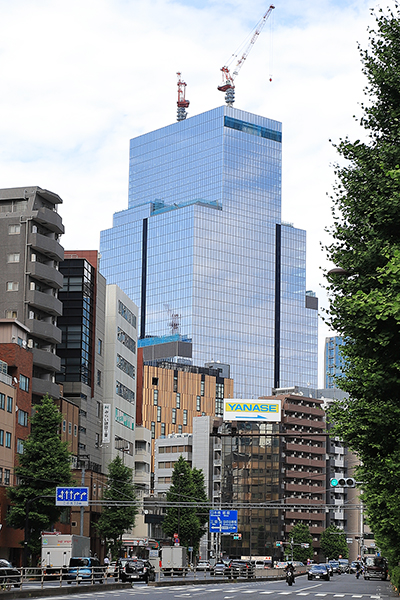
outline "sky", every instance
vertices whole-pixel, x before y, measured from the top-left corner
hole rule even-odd
[[[67,231],[60,241],[66,249],[99,249],[100,231],[111,227],[113,213],[128,207],[129,139],[176,122],[177,71],[186,83],[189,117],[223,105],[225,96],[216,89],[221,82],[220,71],[267,11],[270,0],[70,0],[0,0],[0,188],[38,186],[59,194],[64,203],[58,208]],[[364,135],[354,116],[360,117],[365,84],[358,46],[368,48],[368,28],[376,25],[370,9],[394,7],[391,0],[276,0],[275,7],[236,78],[236,108],[283,122],[283,158],[282,219],[307,232],[307,289],[315,291],[320,300],[320,313],[328,305],[324,288],[323,269],[329,268],[322,246],[330,240],[325,230],[330,224],[335,162],[340,159],[331,143],[347,136],[353,141]],[[320,387],[322,383],[324,337],[333,333],[320,320]]]

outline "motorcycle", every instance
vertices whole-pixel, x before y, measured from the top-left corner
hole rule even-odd
[[[289,586],[292,586],[294,582],[294,574],[292,570],[291,570],[286,573],[286,581]]]

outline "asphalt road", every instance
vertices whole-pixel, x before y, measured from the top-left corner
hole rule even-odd
[[[164,600],[188,599],[203,600],[242,600],[248,598],[252,600],[273,600],[283,598],[300,600],[304,597],[308,600],[334,599],[381,600],[399,597],[392,589],[390,582],[357,580],[354,575],[335,575],[329,582],[323,581],[308,581],[306,576],[298,577],[294,585],[290,587],[283,581],[249,581],[241,580],[217,584],[211,582],[200,585],[195,582],[185,585],[156,587],[142,583],[135,583],[131,588],[114,590],[108,589],[106,585],[100,589],[90,589],[90,585],[82,585],[73,596],[68,596],[67,590],[59,590],[59,594],[47,595],[47,598],[62,599],[71,598],[101,600],[134,600],[149,597]],[[29,598],[29,590],[26,590],[26,598]]]

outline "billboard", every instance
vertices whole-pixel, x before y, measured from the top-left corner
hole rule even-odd
[[[272,399],[244,400],[240,399],[236,400],[228,399],[224,399],[224,421],[240,421],[273,422],[281,422],[281,401],[277,399]]]

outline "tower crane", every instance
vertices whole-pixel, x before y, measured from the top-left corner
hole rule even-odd
[[[186,100],[185,95],[185,89],[187,85],[181,78],[181,73],[177,71],[178,80],[177,84],[178,88],[177,115],[177,121],[181,121],[186,119],[187,115],[186,109],[190,104],[189,100]]]
[[[243,52],[238,60],[232,73],[230,71],[230,66],[237,56],[235,53],[221,69],[223,78],[222,83],[218,88],[219,91],[226,92],[225,99],[226,103],[231,106],[233,105],[235,98],[235,88],[234,81],[249,54],[271,13],[275,6],[271,4],[266,12],[257,24],[250,40],[246,45]]]

